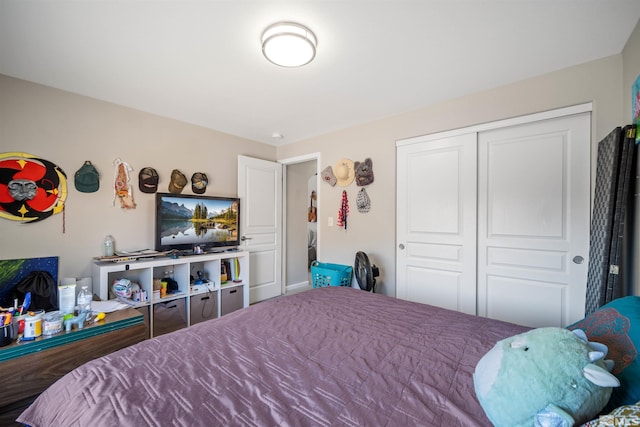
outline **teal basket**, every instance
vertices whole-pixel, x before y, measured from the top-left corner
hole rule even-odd
[[[351,266],[327,263],[321,263],[317,261],[313,261],[311,265],[311,272],[313,287],[314,288],[330,286],[350,286],[353,269]]]

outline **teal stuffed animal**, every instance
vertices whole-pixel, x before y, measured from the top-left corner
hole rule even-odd
[[[535,329],[500,341],[478,362],[474,375],[474,384],[477,397],[487,416],[495,426],[515,427],[520,426],[569,427],[583,423],[595,417],[608,402],[613,387],[619,386],[619,381],[610,373],[613,363],[605,359],[608,349],[602,344],[589,342],[582,330],[571,331],[560,328],[551,327]]]

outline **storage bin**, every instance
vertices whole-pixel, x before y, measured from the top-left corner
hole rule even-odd
[[[185,305],[186,299],[184,298],[174,299],[166,302],[160,302],[153,305],[153,336],[158,336],[183,328],[187,327],[187,321]]]
[[[243,308],[243,289],[241,286],[229,287],[225,287],[223,286],[221,290],[221,296],[220,294],[221,302],[221,316],[228,314],[236,310]]]
[[[353,269],[351,266],[327,263],[321,263],[317,261],[313,261],[311,265],[311,269],[312,283],[314,288],[330,286],[351,286],[351,278]]]
[[[218,314],[217,293],[203,293],[201,294],[190,296],[190,324],[193,325],[209,319],[217,318]]]

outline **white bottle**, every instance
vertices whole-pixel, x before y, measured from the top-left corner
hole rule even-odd
[[[78,295],[77,298],[78,314],[86,313],[86,321],[89,321],[91,317],[91,306],[92,296],[88,289],[88,286],[84,285],[86,286],[82,286],[81,290]]]
[[[115,243],[114,239],[111,235],[107,235],[104,241],[104,256],[113,256],[115,253]]]

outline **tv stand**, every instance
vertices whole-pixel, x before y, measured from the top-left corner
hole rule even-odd
[[[207,313],[212,313],[212,318],[218,317],[240,308],[249,306],[249,252],[239,251],[226,252],[223,247],[220,253],[188,254],[175,258],[167,256],[116,263],[94,260],[92,268],[93,283],[101,300],[107,300],[116,298],[111,289],[114,281],[123,278],[129,279],[133,283],[138,283],[148,296],[148,301],[135,302],[129,300],[132,307],[143,313],[150,332],[150,337],[159,335],[191,325],[205,319],[196,316],[201,310],[197,308],[197,303],[211,303],[212,310],[206,309]],[[178,283],[178,291],[163,298],[154,298],[154,279],[161,279],[170,276]],[[205,287],[192,286],[191,277],[196,278],[199,270],[210,285]],[[225,283],[221,283],[222,261],[234,266]]]
[[[205,250],[205,253],[212,254],[225,253],[234,252],[238,252],[240,248],[234,247],[216,247]]]

